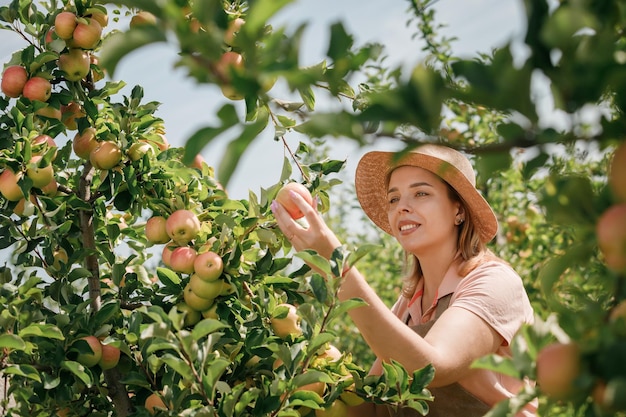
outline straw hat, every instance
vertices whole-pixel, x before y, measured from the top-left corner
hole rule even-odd
[[[431,144],[425,144],[402,156],[401,160],[394,160],[395,152],[372,151],[366,154],[360,160],[356,170],[355,181],[357,197],[365,213],[376,225],[389,234],[392,234],[387,213],[387,190],[389,175],[396,168],[400,166],[416,166],[427,170],[439,176],[451,186],[461,196],[468,208],[482,241],[486,243],[493,239],[498,229],[498,222],[492,209],[476,188],[475,172],[469,160],[461,153],[449,147]]]

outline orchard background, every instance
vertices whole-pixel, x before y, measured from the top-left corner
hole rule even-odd
[[[330,25],[325,59],[315,65],[300,65],[301,41],[306,26],[275,26],[271,20],[289,1],[63,1],[37,2],[17,0],[0,9],[3,28],[18,33],[26,42],[3,68],[0,125],[1,244],[12,255],[2,269],[0,295],[0,375],[6,382],[2,415],[255,415],[345,415],[361,399],[428,412],[430,367],[409,375],[399,364],[389,364],[382,377],[365,376],[372,357],[344,313],[360,301],[338,303],[335,295],[344,263],[356,263],[389,304],[395,300],[402,255],[390,238],[377,233],[359,213],[350,182],[344,181],[346,161],[333,157],[332,142],[342,137],[368,147],[384,141],[404,150],[426,141],[438,140],[473,154],[481,190],[499,215],[500,231],[491,248],[511,263],[523,278],[538,316],[536,324],[519,332],[512,360],[481,359],[476,365],[539,381],[539,386],[493,408],[492,416],[513,415],[520,405],[539,395],[540,415],[595,416],[623,414],[626,409],[626,289],[626,153],[624,149],[624,6],[617,1],[525,2],[526,32],[522,57],[509,44],[469,59],[455,57],[429,2],[407,2],[407,22],[423,42],[426,59],[410,68],[387,63],[384,44],[357,45],[342,23]],[[216,85],[224,94],[224,103],[215,113],[215,123],[190,135],[183,147],[170,147],[159,103],[145,100],[141,85],[126,91],[115,70],[126,57],[156,42],[169,42],[180,51],[178,64],[196,83]],[[319,209],[347,244],[328,263],[312,253],[294,253],[274,223],[269,206],[284,183],[302,182],[317,199]],[[282,168],[281,179],[242,199],[229,198],[228,185],[246,150],[268,133],[285,148]],[[215,168],[195,157],[207,146],[225,136],[232,138]],[[200,263],[188,262],[206,253],[219,255],[217,271],[203,276]],[[146,226],[153,217],[170,224],[167,231]],[[562,120],[558,129],[549,122],[556,114]],[[286,305],[298,306],[294,322]],[[173,221],[186,213],[187,222]]]

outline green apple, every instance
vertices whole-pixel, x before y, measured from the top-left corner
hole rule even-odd
[[[37,188],[41,188],[49,184],[54,178],[54,172],[53,168],[51,164],[45,166],[41,166],[42,156],[38,155],[34,155],[31,159],[27,165],[26,174],[28,178],[30,178],[33,183],[33,186]]]
[[[273,329],[274,334],[281,338],[296,337],[302,335],[302,330],[300,326],[300,318],[297,313],[297,309],[294,305],[287,303],[282,303],[276,306],[276,309],[279,310],[276,315],[272,316],[270,320],[272,331]]]
[[[106,8],[103,6],[95,6],[87,9],[84,14],[84,17],[89,17],[97,21],[100,25],[103,28],[107,26],[109,20]]]
[[[176,308],[179,312],[184,314],[183,323],[184,327],[190,327],[198,323],[202,318],[201,312],[196,310],[192,308],[184,302],[179,302],[176,306]]]
[[[191,288],[190,284],[187,284],[183,291],[183,298],[186,304],[194,310],[202,312],[206,311],[212,307],[214,303],[214,299],[208,299],[202,298],[196,295]]]
[[[81,49],[77,48],[71,48],[68,52],[63,53],[59,56],[58,63],[59,68],[65,73],[65,78],[70,81],[74,82],[82,80],[89,74],[91,61],[88,53]]]
[[[76,361],[87,367],[92,367],[98,364],[102,356],[102,346],[98,338],[94,336],[86,336],[77,340],[73,344],[78,351]]]
[[[127,154],[131,161],[136,161],[143,158],[144,155],[149,154],[153,154],[155,153],[154,149],[151,145],[146,142],[136,142],[131,145],[128,150]]]
[[[190,278],[189,284],[191,289],[195,295],[204,299],[213,300],[219,296],[222,290],[224,285],[224,281],[220,280],[212,281],[205,281],[201,279],[198,275],[194,274]]]
[[[145,229],[145,234],[148,241],[155,244],[162,244],[166,243],[171,240],[167,233],[165,225],[166,225],[166,218],[162,216],[153,216],[146,222]]]
[[[88,127],[81,132],[77,133],[74,138],[72,144],[73,150],[75,154],[79,157],[83,159],[89,159],[92,151],[98,146],[99,142],[97,141],[96,134],[97,133],[96,129],[92,127]]]

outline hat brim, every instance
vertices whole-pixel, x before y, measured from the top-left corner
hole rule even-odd
[[[498,227],[497,219],[491,207],[466,176],[451,163],[435,156],[417,152],[410,152],[397,159],[397,154],[393,152],[373,151],[362,156],[356,169],[355,182],[357,197],[366,215],[379,227],[388,234],[393,235],[388,219],[387,206],[387,186],[388,176],[392,170],[400,166],[416,166],[427,170],[439,176],[457,191],[466,204],[470,212],[481,239],[485,243],[491,241],[496,235]]]

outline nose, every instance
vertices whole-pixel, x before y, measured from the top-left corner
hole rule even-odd
[[[408,200],[405,198],[401,197],[398,201],[397,206],[396,208],[398,213],[403,212],[410,212],[411,210],[411,208],[409,204],[408,205]]]

